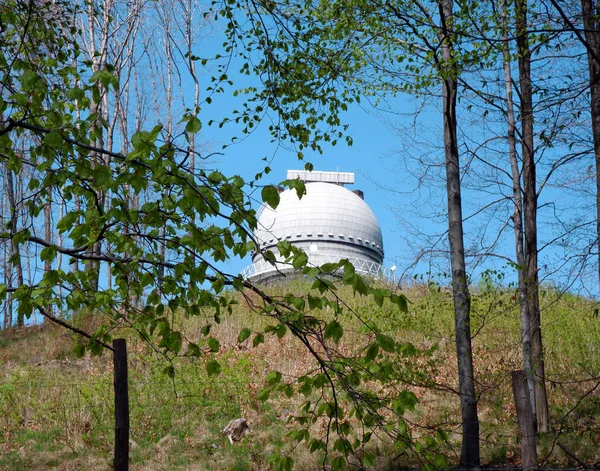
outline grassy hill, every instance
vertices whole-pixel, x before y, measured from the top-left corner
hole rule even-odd
[[[322,464],[323,452],[309,453],[305,444],[293,441],[288,434],[296,428],[296,417],[306,396],[274,394],[264,403],[256,397],[265,386],[268,372],[277,369],[289,383],[316,366],[304,347],[289,334],[281,338],[266,335],[265,343],[252,347],[252,337],[239,345],[238,334],[245,326],[257,331],[269,321],[256,316],[242,299],[233,313],[212,329],[212,333],[221,343],[217,356],[223,368],[220,375],[207,377],[204,360],[177,359],[174,380],[162,372],[169,363],[127,329],[112,331],[114,337],[126,336],[129,343],[132,470],[271,470],[270,457],[278,452],[294,457],[297,469],[313,470]],[[45,325],[0,333],[0,470],[102,470],[110,468],[113,427],[112,357],[107,352],[102,357],[75,357],[76,337],[59,327]],[[594,317],[591,301],[547,290],[542,293],[542,322],[553,432],[541,438],[539,450],[545,466],[597,465],[600,460],[600,389],[600,319]],[[382,307],[342,289],[343,298],[363,321],[375,321],[384,332],[415,347],[418,354],[399,358],[404,374],[401,387],[414,392],[420,403],[404,416],[415,438],[438,426],[449,435],[442,450],[455,465],[458,454],[459,416],[453,326],[451,294],[437,286],[415,286],[403,291],[411,302],[406,315],[387,302]],[[491,466],[514,466],[519,464],[519,447],[510,379],[511,370],[521,369],[519,319],[513,290],[488,288],[473,294],[473,346],[478,385],[483,462]],[[382,435],[369,442],[368,448],[378,456],[374,471],[419,466],[413,455],[400,452]],[[341,320],[346,333],[338,349],[350,353],[364,343],[365,334],[356,316],[348,315]],[[239,442],[232,444],[219,432],[232,418],[246,417],[252,430]],[[199,338],[206,321],[176,313],[169,318],[190,340]],[[99,316],[86,315],[72,321],[90,332],[99,321]],[[324,433],[328,420],[323,416],[311,425],[311,433]]]

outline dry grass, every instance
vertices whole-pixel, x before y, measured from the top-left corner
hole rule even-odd
[[[290,382],[315,367],[315,361],[294,337],[265,336],[265,343],[253,348],[251,338],[239,346],[236,337],[245,326],[258,333],[269,321],[251,312],[242,302],[232,316],[227,316],[210,331],[222,343],[218,358],[224,369],[218,378],[207,378],[203,361],[178,360],[175,384],[161,372],[165,365],[146,345],[129,336],[132,443],[132,470],[270,470],[269,455],[282,452],[293,456],[298,469],[315,469],[322,461],[321,453],[310,454],[303,444],[291,444],[285,435],[296,426],[293,419],[304,397],[273,395],[265,404],[257,399],[269,371],[277,370]],[[107,469],[111,456],[112,430],[112,366],[109,356],[77,359],[72,354],[73,336],[54,326],[41,326],[0,333],[0,469],[79,469],[94,470]],[[343,317],[345,336],[338,349],[354,353],[368,341],[356,317],[374,321],[399,342],[410,342],[422,351],[437,345],[435,353],[397,360],[416,375],[406,382],[388,385],[388,392],[408,388],[419,397],[419,406],[405,418],[415,424],[414,437],[433,426],[441,426],[451,434],[446,451],[452,459],[459,441],[459,404],[452,390],[457,388],[451,301],[449,293],[426,286],[415,286],[405,292],[412,302],[407,315],[386,304],[381,309],[364,299],[343,293],[354,314]],[[589,302],[569,295],[557,301],[548,292],[543,299],[544,334],[552,416],[559,439],[589,465],[600,461],[600,452],[595,444],[600,436],[600,397],[597,391],[588,394],[600,368],[600,320],[593,318]],[[516,465],[519,454],[509,372],[520,368],[519,323],[511,291],[485,292],[474,296],[473,327],[477,333],[473,344],[478,383],[483,455],[484,462],[495,465]],[[380,456],[374,469],[381,470],[400,465],[413,466],[419,463],[403,458],[391,460],[396,453],[383,435],[369,445]],[[548,465],[572,466],[576,463],[556,446],[556,434],[543,438],[540,449]],[[230,419],[245,416],[253,432],[232,446],[219,432]],[[176,316],[175,322],[191,340],[198,340],[207,319]],[[323,418],[310,427],[312,433],[325,433]],[[87,329],[92,329],[96,319],[88,317],[76,320]]]

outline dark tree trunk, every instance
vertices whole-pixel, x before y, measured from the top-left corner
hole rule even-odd
[[[463,435],[461,452],[460,467],[467,469],[480,469],[479,427],[474,379],[471,339],[470,316],[470,295],[467,282],[464,249],[461,192],[456,112],[457,84],[456,69],[453,64],[451,31],[452,13],[452,0],[440,0],[439,5],[441,23],[442,59],[440,72],[443,80],[443,108],[444,140],[448,207],[449,239],[455,321],[455,329]]]
[[[546,433],[549,429],[548,405],[546,392],[539,301],[538,257],[537,238],[537,190],[533,124],[533,99],[531,77],[531,59],[527,29],[527,5],[526,0],[515,0],[520,92],[521,96],[520,105],[522,133],[523,185],[523,209],[525,242],[524,246],[525,256],[525,279],[527,298],[527,309],[529,317],[533,359],[535,370],[534,378],[536,411],[538,430]]]
[[[514,108],[510,51],[508,36],[508,26],[506,22],[506,4],[503,3],[503,14],[504,66],[507,112],[507,121],[508,127],[507,138],[512,176],[513,192],[513,222],[515,241],[516,262],[518,266],[518,283],[521,326],[521,339],[523,362],[523,367],[526,375],[530,401],[534,417],[534,428],[537,428],[536,408],[535,401],[534,366],[531,341],[531,327],[528,309],[527,290],[524,268],[525,268],[525,259],[523,233],[523,208],[521,179],[517,151],[517,143],[516,122]]]
[[[598,274],[600,282],[600,16],[600,2],[592,0],[581,0],[583,22],[585,30],[585,37],[587,44],[587,52],[591,101],[591,112],[593,141],[595,157],[596,175],[596,214],[598,262]]]

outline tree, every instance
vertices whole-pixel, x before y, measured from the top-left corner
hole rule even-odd
[[[402,381],[395,355],[413,355],[412,350],[370,324],[366,326],[365,347],[346,357],[335,347],[344,334],[338,318],[345,310],[332,279],[349,286],[358,294],[372,296],[380,306],[387,301],[406,311],[406,298],[389,290],[369,286],[346,260],[321,267],[308,267],[306,254],[282,240],[277,249],[293,267],[314,278],[310,293],[300,296],[292,293],[276,298],[237,275],[225,272],[219,263],[232,256],[242,257],[258,248],[251,236],[257,220],[249,193],[258,183],[189,165],[190,141],[202,128],[198,110],[185,110],[167,133],[161,123],[148,127],[137,121],[137,131],[120,135],[121,151],[113,149],[112,131],[128,128],[123,117],[127,89],[122,89],[122,69],[107,60],[112,43],[91,48],[83,61],[74,16],[87,14],[94,30],[98,15],[106,15],[105,32],[119,12],[89,8],[85,13],[71,2],[27,3],[10,0],[0,11],[7,47],[1,51],[0,155],[13,176],[28,174],[28,193],[22,197],[27,218],[19,228],[14,224],[0,236],[16,248],[10,259],[17,264],[19,248],[34,249],[36,264],[48,268],[18,286],[1,286],[0,293],[16,304],[17,313],[25,319],[37,311],[47,319],[83,336],[77,352],[101,353],[111,340],[111,328],[126,324],[165,357],[165,373],[173,377],[176,373],[171,363],[176,356],[205,357],[208,376],[218,374],[221,366],[213,356],[220,346],[210,334],[210,328],[235,302],[234,291],[271,321],[263,331],[241,330],[240,342],[252,336],[255,346],[263,342],[265,333],[281,337],[288,332],[297,337],[314,357],[317,370],[300,378],[298,385],[283,383],[280,373],[272,372],[260,397],[265,400],[273,391],[289,394],[319,391],[319,400],[305,407],[297,441],[305,440],[312,450],[323,450],[335,469],[343,469],[347,459],[371,438],[365,434],[359,446],[350,441],[354,427],[343,417],[350,408],[363,426],[388,433],[398,445],[415,453],[426,463],[446,463],[432,444],[446,439],[442,432],[414,440],[402,415],[415,407],[417,399]],[[252,29],[249,36],[260,39],[251,54],[267,54],[258,70],[274,70],[267,88],[254,91],[242,116],[235,116],[250,132],[257,107],[266,106],[282,120],[271,129],[275,138],[317,148],[333,131],[317,128],[319,117],[326,116],[329,127],[340,126],[337,104],[330,111],[314,108],[316,102],[327,106],[338,92],[333,84],[323,91],[321,80],[298,82],[294,79],[309,73],[300,63],[291,75],[265,47],[272,39]],[[179,311],[206,318],[206,326],[200,339],[185,339],[170,320],[169,314]],[[74,314],[81,311],[99,313],[107,320],[93,334],[75,327],[59,313]],[[310,436],[309,421],[325,413],[331,420],[326,437]],[[262,200],[275,208],[280,196],[273,185],[262,185]],[[383,398],[361,389],[366,381],[388,385],[389,393]],[[293,180],[281,183],[296,190],[300,198],[306,191],[301,181]],[[73,265],[86,264],[87,270],[64,270],[61,265],[63,256]],[[229,3],[217,15],[230,20],[237,13]],[[46,208],[58,201],[52,212],[60,217],[47,219]],[[376,458],[368,453],[359,458],[368,466]],[[36,231],[50,220],[54,231]],[[15,144],[18,138],[28,142],[23,149]],[[287,457],[280,462],[284,469],[292,465]],[[222,73],[214,83],[228,83]],[[329,443],[330,432],[335,432],[336,440]],[[313,314],[323,310],[325,318]],[[114,34],[102,33],[103,40]]]
[[[590,107],[591,121],[595,159],[596,181],[596,218],[597,248],[599,256],[598,269],[599,279],[600,281],[600,79],[600,20],[599,3],[592,0],[581,0],[581,8],[585,37],[584,45],[586,49],[588,62],[590,97],[591,95]]]
[[[450,257],[452,269],[452,286],[454,302],[456,342],[460,392],[463,436],[461,454],[461,465],[467,469],[476,469],[480,468],[479,426],[471,341],[470,316],[470,296],[468,287],[464,248],[459,152],[457,140],[457,125],[456,104],[458,88],[456,67],[453,44],[453,9],[452,0],[443,0],[440,5],[440,29],[441,57],[439,71],[442,80],[445,154],[448,207],[448,236],[450,247]]]
[[[523,229],[523,211],[521,173],[517,152],[517,126],[514,109],[510,46],[508,39],[507,4],[502,3],[502,17],[504,48],[503,46],[504,79],[506,94],[507,139],[512,179],[512,187],[514,211],[512,216],[515,239],[515,249],[518,278],[519,306],[521,321],[521,337],[523,360],[523,365],[526,375],[532,409],[535,414],[535,388],[534,373],[535,369],[532,352],[530,320],[528,307],[526,279],[524,269],[526,265],[525,260]]]
[[[588,64],[588,82],[590,98],[590,109],[593,149],[595,157],[596,227],[596,249],[600,258],[600,127],[600,83],[598,79],[600,72],[600,38],[599,31],[600,25],[599,4],[593,0],[580,0],[581,9],[576,16],[581,18],[583,29],[576,25],[577,21],[574,14],[569,15],[561,5],[554,0],[550,0],[551,5],[557,12],[564,23],[568,31],[572,31],[585,50]],[[600,278],[600,260],[597,266],[599,280]]]
[[[538,429],[543,432],[547,432],[549,428],[548,405],[546,396],[539,300],[538,256],[537,237],[537,187],[533,124],[533,113],[529,42],[527,30],[527,3],[520,0],[515,1],[520,93],[520,112],[522,128],[521,142],[523,165],[523,189],[524,193],[523,202],[524,226],[525,284],[527,288],[527,298],[533,362],[535,367],[535,401]]]

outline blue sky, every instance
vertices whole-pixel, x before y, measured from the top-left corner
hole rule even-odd
[[[271,138],[268,132],[266,123],[262,123],[253,134],[223,151],[225,155],[216,157],[209,167],[217,167],[226,175],[239,174],[246,179],[252,179],[256,173],[261,171],[267,163],[262,158],[272,159],[269,165],[273,171],[263,178],[263,183],[277,183],[286,178],[287,169],[302,169],[305,161],[311,162],[316,170],[355,172],[355,184],[349,189],[362,189],[365,194],[365,199],[379,220],[384,238],[386,267],[396,264],[403,253],[402,242],[394,235],[398,228],[398,220],[390,209],[395,203],[396,196],[380,187],[391,187],[404,185],[399,175],[389,170],[400,166],[395,160],[399,156],[393,155],[401,146],[400,139],[375,112],[369,112],[355,105],[343,117],[344,122],[350,125],[348,133],[353,138],[353,146],[348,146],[343,140],[335,146],[324,144],[323,154],[304,150],[304,161],[299,161],[295,152],[270,142]],[[209,150],[218,151],[223,144],[228,143],[233,131],[232,127],[219,130],[216,126],[206,127],[202,129],[201,140],[208,142]],[[216,97],[211,107],[216,107],[221,111],[227,106],[235,106],[235,99],[225,95]],[[227,265],[229,272],[238,272],[251,262],[249,258],[242,260],[232,259]]]
[[[446,197],[444,177],[443,139],[438,99],[430,99],[427,107],[416,118],[412,113],[421,103],[407,96],[400,96],[388,102],[396,114],[384,114],[368,107],[351,106],[341,119],[350,126],[348,132],[354,143],[349,147],[343,142],[335,146],[323,144],[323,154],[305,151],[305,161],[311,162],[316,170],[355,172],[355,188],[365,191],[365,199],[379,220],[384,238],[385,266],[397,265],[399,274],[407,270],[410,275],[431,275],[443,283],[450,283],[444,276],[449,268],[439,256],[434,266],[426,256],[415,266],[411,266],[418,249],[428,247],[432,240],[439,242],[437,247],[442,250],[446,243]],[[210,169],[216,167],[226,175],[241,174],[247,181],[263,169],[268,158],[272,172],[262,179],[264,184],[275,183],[285,179],[287,170],[302,168],[305,163],[298,160],[295,152],[270,142],[267,123],[263,123],[250,135],[223,150],[223,154],[207,164]],[[467,221],[465,225],[466,249],[481,250],[478,242],[495,239],[495,232],[504,225],[504,231],[494,251],[514,260],[514,236],[510,225],[504,224],[512,211],[510,200],[506,199],[499,208]],[[231,142],[231,135],[239,135],[233,125],[222,127],[205,125],[210,120],[221,118],[241,104],[241,97],[234,98],[228,91],[215,97],[212,104],[204,107],[201,113],[205,124],[200,136],[208,151],[221,151],[222,145]],[[463,192],[464,218],[475,212],[487,203],[502,197],[503,188],[492,186],[476,189],[465,185]],[[558,191],[550,187],[544,190],[539,204],[558,201],[552,210],[539,211],[540,244],[552,238],[553,210],[572,203]],[[515,281],[515,269],[508,266],[505,258],[491,257],[481,264],[467,258],[468,271],[476,280],[484,269],[500,269],[507,275],[504,281]],[[546,282],[559,278],[543,267],[562,261],[563,253],[553,246],[540,255],[541,275]],[[498,132],[498,124],[490,123],[476,123],[466,131],[475,139],[485,140],[485,133]],[[226,263],[226,271],[235,274],[251,263],[249,257],[243,260],[233,259]],[[508,154],[502,150],[505,143],[500,142],[497,158],[500,165],[508,169]],[[234,88],[244,88],[247,77],[234,77]],[[419,187],[419,176],[426,175],[425,183]],[[424,173],[425,164],[438,165]],[[461,165],[465,165],[468,155],[461,155]],[[475,118],[464,113],[465,120]]]
[[[352,105],[341,118],[343,123],[349,125],[348,134],[352,137],[353,145],[348,147],[342,139],[336,146],[323,144],[323,154],[303,150],[306,161],[311,162],[316,170],[355,172],[355,187],[364,191],[366,200],[378,219],[383,233],[385,253],[384,265],[388,268],[393,265],[398,266],[397,275],[407,270],[410,275],[430,273],[444,283],[450,282],[442,276],[448,272],[448,266],[440,256],[446,244],[446,197],[444,175],[443,137],[440,112],[441,98],[417,99],[401,95],[394,98],[385,97],[382,105],[392,112],[377,111],[363,99],[363,106]],[[206,164],[208,168],[217,168],[227,176],[239,174],[248,181],[264,168],[267,159],[273,172],[263,178],[262,184],[276,183],[285,179],[287,170],[302,168],[305,163],[298,160],[295,152],[271,142],[267,122],[262,122],[253,133],[222,151],[221,146],[231,143],[232,136],[240,137],[241,129],[231,121],[221,128],[215,125],[208,126],[209,121],[219,122],[225,117],[231,117],[233,109],[242,109],[244,94],[234,96],[232,91],[260,85],[257,79],[236,72],[240,67],[234,59],[227,73],[234,85],[221,93],[212,95],[212,104],[203,104],[199,117],[205,124],[198,138],[206,152],[224,152]],[[202,41],[203,57],[209,57],[217,53],[223,41],[222,35],[216,30]],[[464,189],[465,217],[492,196],[480,195]],[[434,267],[428,257],[423,257],[417,265],[412,264],[420,250],[431,246],[432,241],[437,243],[437,262]],[[514,270],[503,268],[506,260],[488,260],[485,264],[472,267],[475,278],[484,268],[501,268],[514,274]],[[244,260],[231,259],[224,268],[230,273],[237,273],[251,263],[249,257]],[[210,61],[201,78],[201,91],[211,86],[210,77],[218,71],[211,70]],[[478,235],[482,223],[478,220],[469,220],[464,227],[468,234]],[[514,250],[511,230],[506,230],[504,236],[510,243],[503,246],[505,254],[511,256]]]

